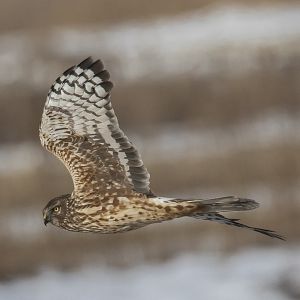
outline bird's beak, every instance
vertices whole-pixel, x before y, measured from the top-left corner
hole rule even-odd
[[[43,214],[44,225],[46,226],[48,222],[49,223],[51,220],[51,219],[49,215],[49,211],[46,209],[44,209]]]

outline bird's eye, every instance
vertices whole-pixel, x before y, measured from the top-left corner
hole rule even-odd
[[[61,207],[57,206],[53,209],[54,211],[55,212],[59,212],[60,208]]]

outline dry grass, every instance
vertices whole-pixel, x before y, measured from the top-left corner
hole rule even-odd
[[[258,184],[266,186],[277,186],[281,188],[287,188],[290,186],[296,186],[300,175],[300,163],[299,156],[300,146],[291,142],[290,144],[269,145],[263,148],[240,151],[222,155],[196,159],[187,157],[179,161],[171,162],[158,161],[158,163],[150,166],[153,175],[152,180],[153,186],[161,192],[166,193],[175,192],[182,187],[185,190],[198,188],[201,189],[215,189],[217,185],[220,189],[233,190],[245,186],[254,186]],[[167,176],[172,170],[172,176]]]
[[[300,175],[300,168],[299,157],[300,145],[291,143],[285,143],[273,144],[260,149],[253,148],[250,150],[242,150],[230,153],[208,156],[204,158],[196,157],[191,158],[187,157],[172,162],[161,160],[157,157],[157,163],[146,164],[152,176],[151,179],[153,190],[159,194],[174,195],[182,191],[193,190],[223,190],[227,192],[232,193],[238,190],[243,192],[243,187],[262,185],[268,187],[283,189],[297,186],[298,179]],[[45,152],[45,155],[49,155],[49,158],[42,167],[18,174],[1,175],[0,180],[1,201],[0,206],[2,212],[6,210],[12,210],[21,205],[42,205],[50,198],[63,193],[72,189],[72,185],[70,177],[67,171],[59,161]]]
[[[274,61],[262,62],[262,69],[258,72],[236,76],[229,76],[224,74],[211,78],[190,78],[187,74],[184,79],[176,77],[159,82],[146,82],[123,86],[121,82],[117,82],[113,92],[113,104],[123,128],[142,133],[150,133],[154,123],[156,128],[167,123],[181,122],[186,126],[203,128],[208,127],[226,127],[250,120],[257,115],[262,115],[270,110],[285,112],[291,115],[298,115],[300,110],[299,92],[300,70],[299,57],[291,57],[285,68],[279,69],[272,67]],[[1,90],[0,110],[2,114],[0,121],[0,135],[3,142],[10,142],[26,140],[34,140],[38,143],[37,130],[48,87],[43,87],[43,92],[19,85],[17,89],[9,86]],[[11,120],[18,120],[18,126],[11,127]]]
[[[122,267],[145,262],[160,262],[185,252],[204,251],[232,251],[250,245],[285,245],[279,241],[275,241],[251,232],[196,220],[179,220],[164,224],[154,225],[135,231],[124,234],[113,235],[77,234],[66,232],[50,226],[46,228],[42,227],[41,210],[47,199],[71,189],[70,177],[59,163],[51,160],[44,167],[21,175],[0,180],[1,200],[1,210],[0,219],[4,216],[12,216],[21,209],[31,210],[33,217],[41,219],[36,234],[30,237],[29,233],[22,238],[15,238],[5,231],[5,224],[2,222],[2,232],[0,236],[2,257],[1,261],[0,279],[4,280],[38,271],[41,266],[51,266],[65,271],[93,261],[98,263]],[[174,195],[190,190],[221,191],[225,194],[235,194],[248,196],[249,187],[259,184],[272,190],[271,205],[264,203],[264,198],[256,199],[262,203],[262,208],[254,212],[233,214],[232,217],[241,217],[245,223],[273,229],[287,236],[288,243],[299,242],[300,214],[298,199],[298,193],[293,193],[292,189],[296,186],[300,173],[300,168],[298,156],[300,146],[292,145],[276,145],[253,151],[242,151],[205,159],[177,161],[170,164],[162,161],[156,165],[148,165],[152,175],[153,188],[160,194]]]

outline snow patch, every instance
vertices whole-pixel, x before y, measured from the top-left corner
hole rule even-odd
[[[168,263],[153,265],[144,265],[123,270],[114,269],[101,266],[85,267],[79,271],[71,273],[62,273],[52,270],[46,270],[36,277],[23,279],[0,285],[0,298],[9,300],[20,299],[26,300],[75,299],[89,299],[98,298],[111,300],[128,299],[134,300],[139,299],[150,300],[154,299],[179,300],[184,299],[245,300],[261,299],[268,300],[284,300],[289,298],[280,289],[280,285],[283,280],[288,280],[291,286],[299,287],[299,276],[295,276],[300,272],[300,247],[285,248],[249,249],[234,254],[229,257],[216,256],[206,253],[199,255],[186,255],[178,258]],[[286,276],[293,273],[294,276]]]

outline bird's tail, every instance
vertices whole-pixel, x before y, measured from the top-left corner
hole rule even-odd
[[[233,196],[228,196],[224,197],[216,198],[204,200],[197,199],[185,200],[178,199],[174,200],[174,201],[183,203],[188,206],[188,204],[193,205],[199,208],[199,210],[196,210],[195,213],[199,213],[203,212],[208,213],[219,212],[240,211],[251,210],[256,208],[260,205],[255,201],[250,199],[240,198]]]
[[[225,196],[227,197],[213,198],[214,199],[201,200],[201,204],[206,206],[207,212],[219,212],[238,211],[242,211],[255,209],[259,207],[259,203],[251,199],[241,198],[240,198],[233,196]]]
[[[280,239],[285,241],[285,239],[274,231],[246,225],[238,222],[240,219],[234,219],[226,218],[218,212],[242,211],[251,210],[260,206],[256,201],[250,199],[240,198],[233,196],[226,196],[228,197],[223,197],[204,200],[195,199],[189,200],[174,200],[177,202],[185,202],[185,204],[196,205],[197,208],[190,212],[187,216],[193,217],[199,219],[207,220],[217,222],[223,224],[249,229],[271,237]]]

